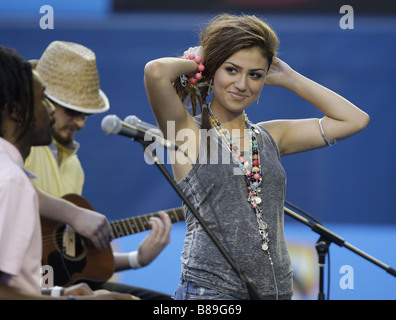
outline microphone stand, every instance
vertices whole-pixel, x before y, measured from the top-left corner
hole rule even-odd
[[[319,287],[318,300],[324,300],[325,296],[323,290],[324,284],[323,286],[324,278],[323,276],[325,264],[325,258],[328,253],[328,249],[331,243],[333,242],[341,247],[345,247],[351,251],[359,255],[369,261],[375,264],[385,270],[392,275],[396,277],[396,270],[387,265],[357,248],[348,243],[342,238],[336,234],[324,227],[320,224],[316,222],[314,223],[296,213],[288,208],[284,207],[284,212],[291,217],[304,224],[310,227],[312,230],[320,235],[320,237],[316,244],[316,249],[318,254],[319,270]]]
[[[158,161],[158,158],[156,154],[152,154],[154,162],[159,169],[166,178],[173,188],[185,203],[199,222],[205,231],[215,244],[221,253],[228,262],[239,277],[242,283],[245,287],[251,300],[263,300],[260,294],[255,287],[254,283],[243,274],[238,268],[236,264],[232,258],[222,245],[215,235],[210,229],[189,200],[178,186],[173,178],[166,169],[164,165]],[[146,141],[139,139],[134,138],[136,139],[132,139],[139,142],[142,144],[144,151],[148,145],[152,143],[152,141]]]

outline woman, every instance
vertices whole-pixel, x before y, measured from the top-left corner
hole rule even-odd
[[[163,58],[149,62],[145,68],[145,84],[148,97],[159,127],[167,139],[176,140],[167,131],[173,125],[176,133],[193,132],[183,144],[188,162],[179,153],[172,165],[174,176],[180,187],[232,257],[239,269],[254,286],[262,299],[292,299],[292,273],[283,230],[283,216],[286,176],[280,161],[280,156],[324,147],[351,136],[366,127],[370,117],[351,103],[330,90],[302,76],[277,57],[278,39],[274,31],[265,23],[255,16],[223,14],[214,18],[201,34],[201,46],[192,48],[185,52],[184,58]],[[251,297],[236,273],[230,266],[193,216],[186,207],[187,232],[182,257],[181,282],[176,291],[175,299],[246,299]],[[317,107],[325,115],[320,119],[280,120],[259,122],[254,126],[246,116],[245,110],[259,99],[264,84],[284,87]],[[223,155],[217,164],[202,159],[228,153],[232,160],[227,162]],[[217,144],[203,135],[203,129],[215,132],[219,138]],[[187,110],[183,102],[190,101],[192,108],[192,116]],[[195,116],[198,105],[202,114]],[[209,97],[213,90],[213,95],[209,104]]]

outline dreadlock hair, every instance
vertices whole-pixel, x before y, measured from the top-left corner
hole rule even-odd
[[[200,36],[200,40],[203,51],[202,58],[206,69],[202,72],[203,78],[195,85],[188,83],[184,88],[181,84],[180,79],[176,80],[174,85],[177,92],[184,104],[188,97],[191,104],[193,117],[197,114],[197,107],[199,104],[201,111],[201,128],[210,130],[211,126],[209,119],[208,111],[205,107],[208,94],[208,89],[216,71],[226,60],[240,50],[256,47],[260,48],[264,57],[268,59],[269,64],[269,68],[273,58],[276,54],[279,44],[279,40],[276,34],[267,23],[253,15],[234,15],[225,13],[214,17],[209,23],[207,27],[203,29]]]
[[[0,46],[0,111],[6,110],[10,115],[17,107],[21,118],[19,123],[23,130],[17,138],[19,141],[25,135],[33,118],[34,110],[33,76],[31,64],[19,55],[19,54],[16,50],[2,46]],[[3,120],[0,113],[0,130],[3,122]]]

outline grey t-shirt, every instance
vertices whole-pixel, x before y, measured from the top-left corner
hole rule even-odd
[[[284,234],[284,205],[286,181],[286,174],[281,164],[278,149],[275,142],[267,130],[259,126],[255,126],[259,131],[257,138],[259,149],[262,177],[261,191],[263,219],[268,225],[269,239],[269,248],[274,267],[275,279],[267,253],[261,249],[262,239],[259,233],[255,212],[248,200],[247,186],[243,175],[237,174],[236,166],[231,159],[232,154],[220,138],[215,141],[211,140],[210,145],[211,155],[217,152],[218,156],[217,162],[207,156],[207,146],[206,139],[201,139],[198,158],[191,171],[179,182],[179,186],[233,259],[238,267],[248,279],[252,281],[264,299],[274,299],[277,291],[279,298],[292,298],[292,274],[291,265]],[[238,276],[226,260],[186,205],[184,204],[187,229],[183,251],[181,256],[182,266],[181,278],[218,291],[241,298],[249,297]]]

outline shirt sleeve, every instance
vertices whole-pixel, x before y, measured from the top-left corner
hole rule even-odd
[[[8,274],[15,275],[19,274],[24,263],[25,256],[30,244],[35,224],[35,210],[39,209],[33,207],[37,205],[35,191],[31,186],[24,181],[14,178],[10,179],[0,179],[0,271]]]

